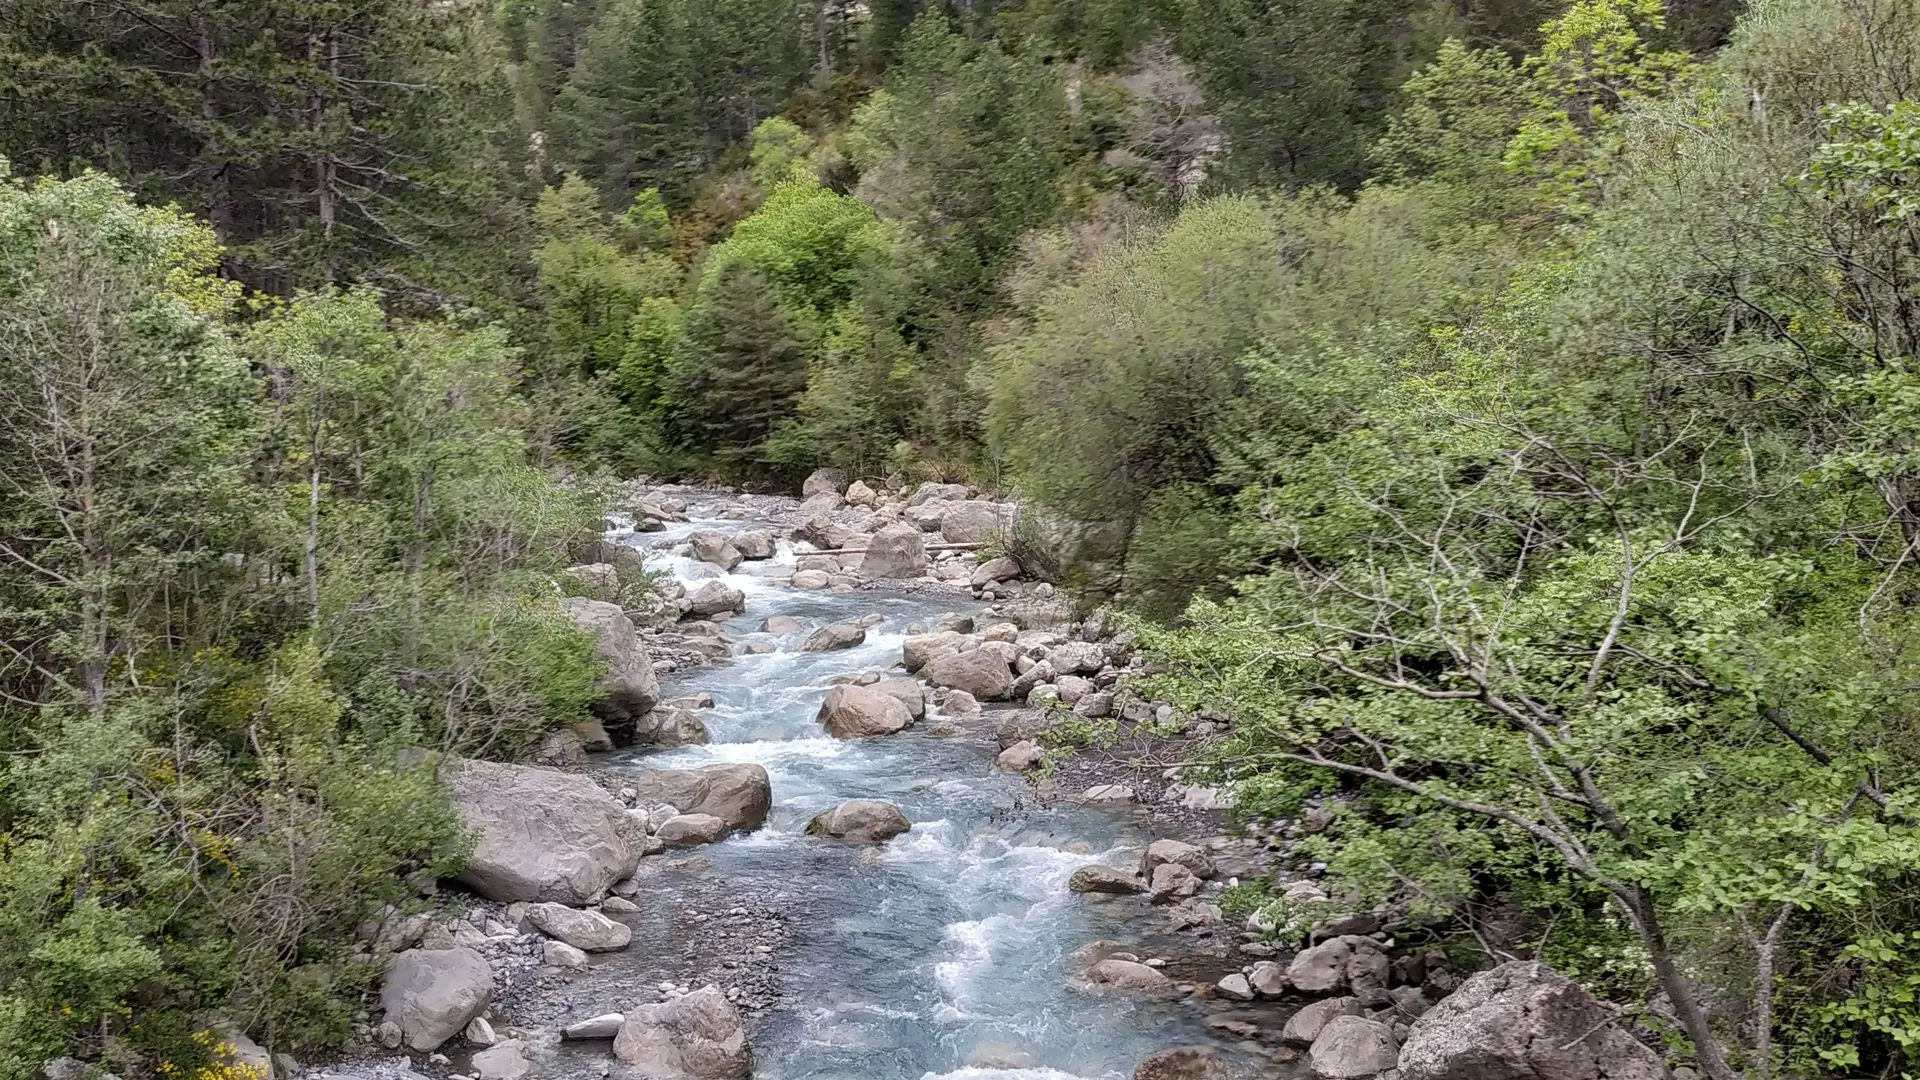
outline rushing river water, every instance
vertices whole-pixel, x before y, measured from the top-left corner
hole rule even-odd
[[[747,595],[746,611],[725,627],[734,638],[774,640],[779,651],[741,657],[666,680],[665,696],[709,692],[716,704],[701,714],[712,734],[711,745],[610,756],[602,767],[621,770],[757,761],[771,774],[774,807],[764,829],[695,850],[712,864],[700,873],[649,877],[632,949],[600,959],[573,1004],[578,1015],[621,1006],[621,987],[655,984],[679,933],[717,903],[760,903],[780,909],[793,936],[776,957],[786,1001],[749,1022],[760,1080],[1064,1080],[1126,1078],[1145,1055],[1169,1045],[1206,1040],[1193,1006],[1078,986],[1072,953],[1098,938],[1118,939],[1147,955],[1179,944],[1160,936],[1164,917],[1138,900],[1083,897],[1066,891],[1071,871],[1094,860],[1130,868],[1144,841],[1125,812],[1037,805],[1022,781],[991,770],[995,746],[989,736],[934,737],[925,721],[892,737],[847,741],[826,737],[815,716],[832,677],[895,665],[908,624],[975,607],[970,601],[865,591],[837,594],[793,589],[782,580],[794,557],[784,541],[773,565],[748,563],[725,579]],[[913,823],[911,831],[875,849],[806,837],[803,829],[813,814],[850,797],[883,799],[899,805]],[[755,632],[769,615],[795,615],[810,627],[876,613],[885,617],[859,647],[826,653],[799,653],[800,633],[777,638]],[[701,520],[628,540],[652,547],[700,528],[738,531],[744,522]],[[661,554],[650,563],[690,577],[707,569]],[[568,1048],[562,1056],[583,1073],[589,1050]]]

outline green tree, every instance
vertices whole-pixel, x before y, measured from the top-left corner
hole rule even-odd
[[[670,377],[674,426],[695,444],[708,449],[734,470],[748,470],[763,461],[763,446],[788,416],[806,385],[808,341],[790,319],[773,282],[747,260],[723,263],[688,314],[684,330],[689,355]]]

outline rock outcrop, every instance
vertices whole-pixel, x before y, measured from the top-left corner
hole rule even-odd
[[[613,1051],[616,1058],[651,1080],[725,1080],[751,1076],[754,1061],[739,1013],[716,986],[710,986],[660,1004],[640,1006],[628,1013],[614,1041]]]
[[[772,802],[769,775],[761,765],[748,763],[723,763],[683,770],[651,770],[629,775],[625,779],[626,785],[636,792],[635,803],[648,806],[668,804],[683,814],[707,814],[721,819],[732,829],[756,829],[763,824]]]
[[[911,824],[899,807],[882,801],[858,799],[843,802],[814,817],[806,828],[807,834],[860,843],[880,843],[911,829]]]
[[[818,718],[829,735],[839,738],[861,738],[894,734],[908,727],[912,718],[907,706],[897,696],[865,687],[841,684],[829,690],[818,712]]]
[[[626,807],[585,776],[545,768],[462,760],[449,765],[453,804],[466,826],[479,834],[474,856],[457,879],[488,899],[507,902],[526,901],[583,905],[593,901],[615,882],[633,874],[645,845],[645,831],[626,813]]]
[[[1612,1080],[1668,1080],[1670,1075],[1658,1054],[1610,1022],[1597,1001],[1583,989],[1536,961],[1513,961],[1476,974],[1414,1022],[1398,1061],[1402,1080]]]
[[[394,1026],[405,1045],[419,1052],[431,1052],[463,1029],[486,1008],[491,999],[493,974],[489,962],[473,949],[457,948],[441,950],[412,949],[394,956],[380,995],[386,1023]]]

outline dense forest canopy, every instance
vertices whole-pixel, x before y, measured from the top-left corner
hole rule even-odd
[[[70,1053],[132,1078],[203,1061],[207,1009],[302,1053],[342,1046],[370,970],[349,945],[357,921],[460,863],[464,839],[415,748],[511,758],[582,715],[596,671],[589,641],[555,610],[556,581],[595,539],[609,479],[643,474],[789,487],[815,467],[1007,487],[1026,501],[1012,553],[1134,618],[1170,695],[1236,719],[1215,766],[1252,814],[1290,814],[1310,795],[1337,795],[1341,826],[1311,843],[1355,893],[1475,932],[1498,911],[1525,911],[1531,936],[1479,946],[1540,956],[1628,1011],[1707,1077],[1908,1076],[1920,1069],[1920,783],[1920,620],[1920,7],[1905,0],[1063,0],[942,6],[910,0],[0,0],[0,1076]],[[1264,920],[1293,917],[1255,881],[1241,899]]]

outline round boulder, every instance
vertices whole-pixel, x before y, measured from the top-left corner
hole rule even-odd
[[[849,684],[836,686],[829,690],[818,712],[818,718],[829,735],[839,738],[861,738],[894,734],[908,727],[912,718],[907,705],[891,693]]]
[[[902,811],[892,804],[875,800],[851,800],[839,804],[812,819],[806,829],[807,834],[860,843],[879,843],[910,830],[911,824]]]
[[[412,949],[395,955],[380,994],[387,1021],[397,1026],[406,1045],[419,1052],[430,1052],[461,1031],[488,1006],[491,997],[493,973],[488,961],[473,949],[457,948],[441,950]]]

